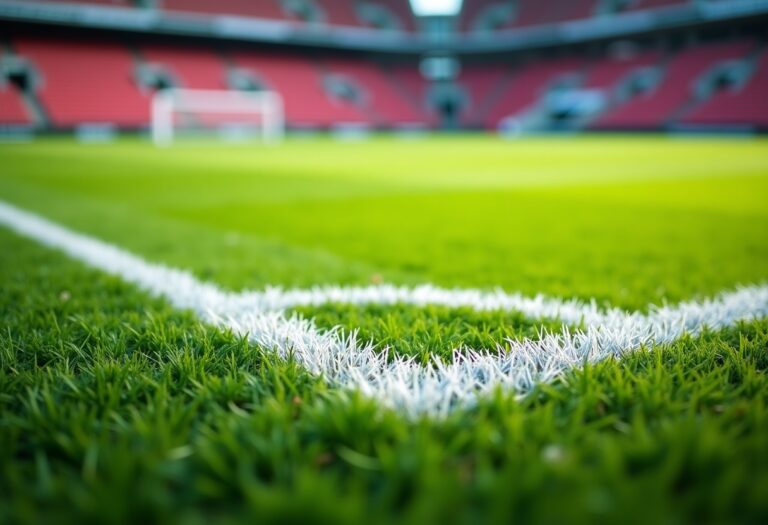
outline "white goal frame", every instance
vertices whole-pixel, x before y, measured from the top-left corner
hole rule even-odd
[[[151,104],[151,133],[154,144],[159,147],[164,147],[172,144],[176,135],[174,115],[180,112],[191,112],[241,115],[250,113],[261,116],[261,137],[265,143],[276,143],[281,141],[285,132],[285,117],[283,99],[279,93],[272,91],[247,92],[243,91],[179,89],[168,89],[155,92]]]

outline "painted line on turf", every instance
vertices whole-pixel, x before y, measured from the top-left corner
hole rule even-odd
[[[357,287],[320,287],[304,290],[268,289],[262,292],[231,293],[196,278],[189,272],[149,262],[113,245],[73,231],[41,217],[0,201],[0,222],[17,233],[61,251],[87,265],[123,279],[154,296],[163,298],[176,308],[193,310],[203,321],[247,336],[252,342],[294,359],[309,370],[340,386],[355,389],[409,415],[443,415],[456,408],[469,405],[497,388],[526,394],[538,383],[550,381],[577,367],[654,345],[672,342],[687,334],[695,335],[706,328],[720,329],[744,320],[768,317],[768,286],[750,286],[727,292],[707,300],[683,302],[675,306],[649,307],[649,314],[629,313],[616,309],[602,311],[593,304],[539,297],[529,298],[499,291],[449,290],[428,286],[412,288],[385,286]],[[404,356],[390,356],[369,342],[360,342],[355,334],[318,330],[311,321],[295,316],[286,316],[284,310],[293,306],[325,304],[331,302],[359,304],[436,304],[471,307],[482,310],[498,309],[517,310],[532,318],[553,317],[570,324],[583,322],[584,330],[543,335],[539,340],[507,341],[504,349],[456,351],[451,362],[435,357],[429,367]]]

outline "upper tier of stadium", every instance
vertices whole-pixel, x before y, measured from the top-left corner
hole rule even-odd
[[[151,12],[165,16],[183,15],[214,16],[226,16],[284,22],[299,25],[316,25],[397,30],[415,32],[421,30],[422,20],[415,15],[408,0],[179,0],[30,0],[22,3],[17,0],[0,2],[10,6],[21,3],[45,5],[94,6]],[[678,14],[688,9],[707,9],[721,12],[726,4],[749,3],[749,7],[741,7],[737,11],[751,11],[763,2],[751,0],[747,2],[736,0],[580,0],[558,1],[526,0],[465,0],[456,16],[450,16],[451,29],[456,32],[482,32],[524,28],[595,19],[603,19],[623,14],[664,10]],[[725,11],[733,9],[731,5]]]
[[[417,17],[406,0],[127,0],[35,1],[0,0],[0,127],[6,129],[67,130],[96,125],[137,131],[149,127],[151,94],[167,87],[220,90],[271,90],[282,94],[289,128],[433,129],[438,127],[519,131],[566,130],[650,130],[677,129],[768,130],[768,31],[768,0],[466,0],[456,16]]]

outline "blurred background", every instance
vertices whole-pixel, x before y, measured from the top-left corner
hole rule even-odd
[[[144,132],[150,128],[154,93],[175,88],[255,93],[266,91],[279,94],[284,106],[284,123],[289,131],[327,130],[356,133],[382,129],[409,132],[431,130],[485,130],[510,134],[549,131],[692,131],[748,133],[768,130],[768,0],[369,0],[92,0],[68,1],[0,0],[0,131],[6,138],[46,132],[72,132],[84,137],[106,137],[119,132]],[[180,108],[174,123],[188,127],[220,129],[264,116],[256,112],[218,111],[215,105],[206,111]]]

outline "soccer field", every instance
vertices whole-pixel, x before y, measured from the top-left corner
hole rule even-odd
[[[0,521],[60,520],[226,522],[241,518],[263,521],[393,522],[495,522],[758,523],[768,521],[768,304],[768,142],[761,139],[677,139],[653,137],[532,138],[509,141],[477,135],[403,139],[380,137],[358,142],[295,138],[271,148],[191,142],[159,150],[138,139],[87,147],[63,138],[0,146],[0,200],[11,208],[0,231]],[[105,260],[84,255],[86,242],[100,242]],[[352,374],[362,352],[377,363]],[[187,290],[164,278],[186,271]],[[270,300],[269,322],[251,316]],[[42,217],[39,234],[17,233]],[[378,375],[407,371],[418,379]]]

